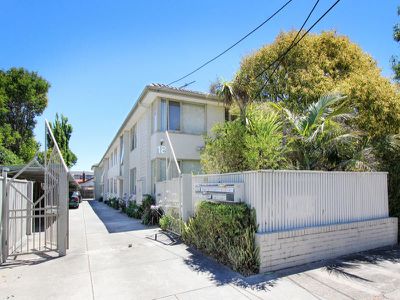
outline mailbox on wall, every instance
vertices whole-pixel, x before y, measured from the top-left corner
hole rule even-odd
[[[227,202],[244,202],[244,183],[201,183],[195,185],[195,194],[196,200],[207,200]]]

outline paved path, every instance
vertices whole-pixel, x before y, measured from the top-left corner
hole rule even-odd
[[[59,258],[44,256],[35,260],[19,260],[0,267],[0,299],[167,299],[296,299],[400,299],[400,248],[349,257],[345,260],[331,262],[327,268],[314,264],[277,273],[254,276],[246,279],[205,257],[187,248],[184,244],[170,245],[170,240],[164,235],[159,236],[159,241],[151,240],[159,229],[146,227],[101,203],[93,201],[83,201],[79,209],[70,210],[70,247],[67,256]]]

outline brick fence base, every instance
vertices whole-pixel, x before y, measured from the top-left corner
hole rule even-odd
[[[260,250],[260,272],[272,271],[295,266],[324,259],[329,259],[352,253],[368,250],[391,245],[397,244],[398,228],[398,222],[397,218],[386,218],[381,219],[315,227],[270,233],[256,233],[256,242]]]

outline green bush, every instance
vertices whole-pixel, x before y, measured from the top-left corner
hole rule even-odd
[[[137,205],[136,201],[129,201],[128,208],[127,206],[126,212],[129,217],[137,219],[141,219],[142,218],[143,210],[141,206]]]
[[[165,231],[170,229],[173,222],[173,217],[170,215],[164,215],[160,218],[159,222],[160,228]]]
[[[119,209],[120,208],[119,204],[119,200],[117,198],[113,197],[109,198],[107,202],[105,202],[106,204],[115,209]]]
[[[254,209],[250,209],[245,203],[237,204],[217,203],[202,201],[197,207],[195,216],[189,220],[182,230],[182,237],[184,242],[213,257],[218,261],[245,275],[258,273],[259,269],[259,250],[255,243],[255,235],[257,228]]]
[[[126,202],[124,200],[120,200],[119,205],[121,209],[122,212],[125,213],[126,213],[127,209]]]
[[[159,221],[163,214],[163,211],[161,207],[153,205],[148,208],[145,208],[143,212],[142,219],[142,223],[145,225],[156,225],[160,222]]]
[[[154,205],[155,205],[155,200],[151,195],[147,194],[145,194],[144,196],[143,194],[142,202],[141,207],[142,205],[143,210],[150,209],[151,206]]]

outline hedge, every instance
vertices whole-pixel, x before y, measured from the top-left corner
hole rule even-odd
[[[259,255],[259,250],[255,243],[255,235],[257,228],[254,208],[250,209],[246,204],[215,203],[207,201],[202,201],[198,206],[196,210],[195,216],[188,221],[183,228],[182,237],[185,243],[190,245],[220,262],[245,275],[249,275],[258,273],[260,264]]]

